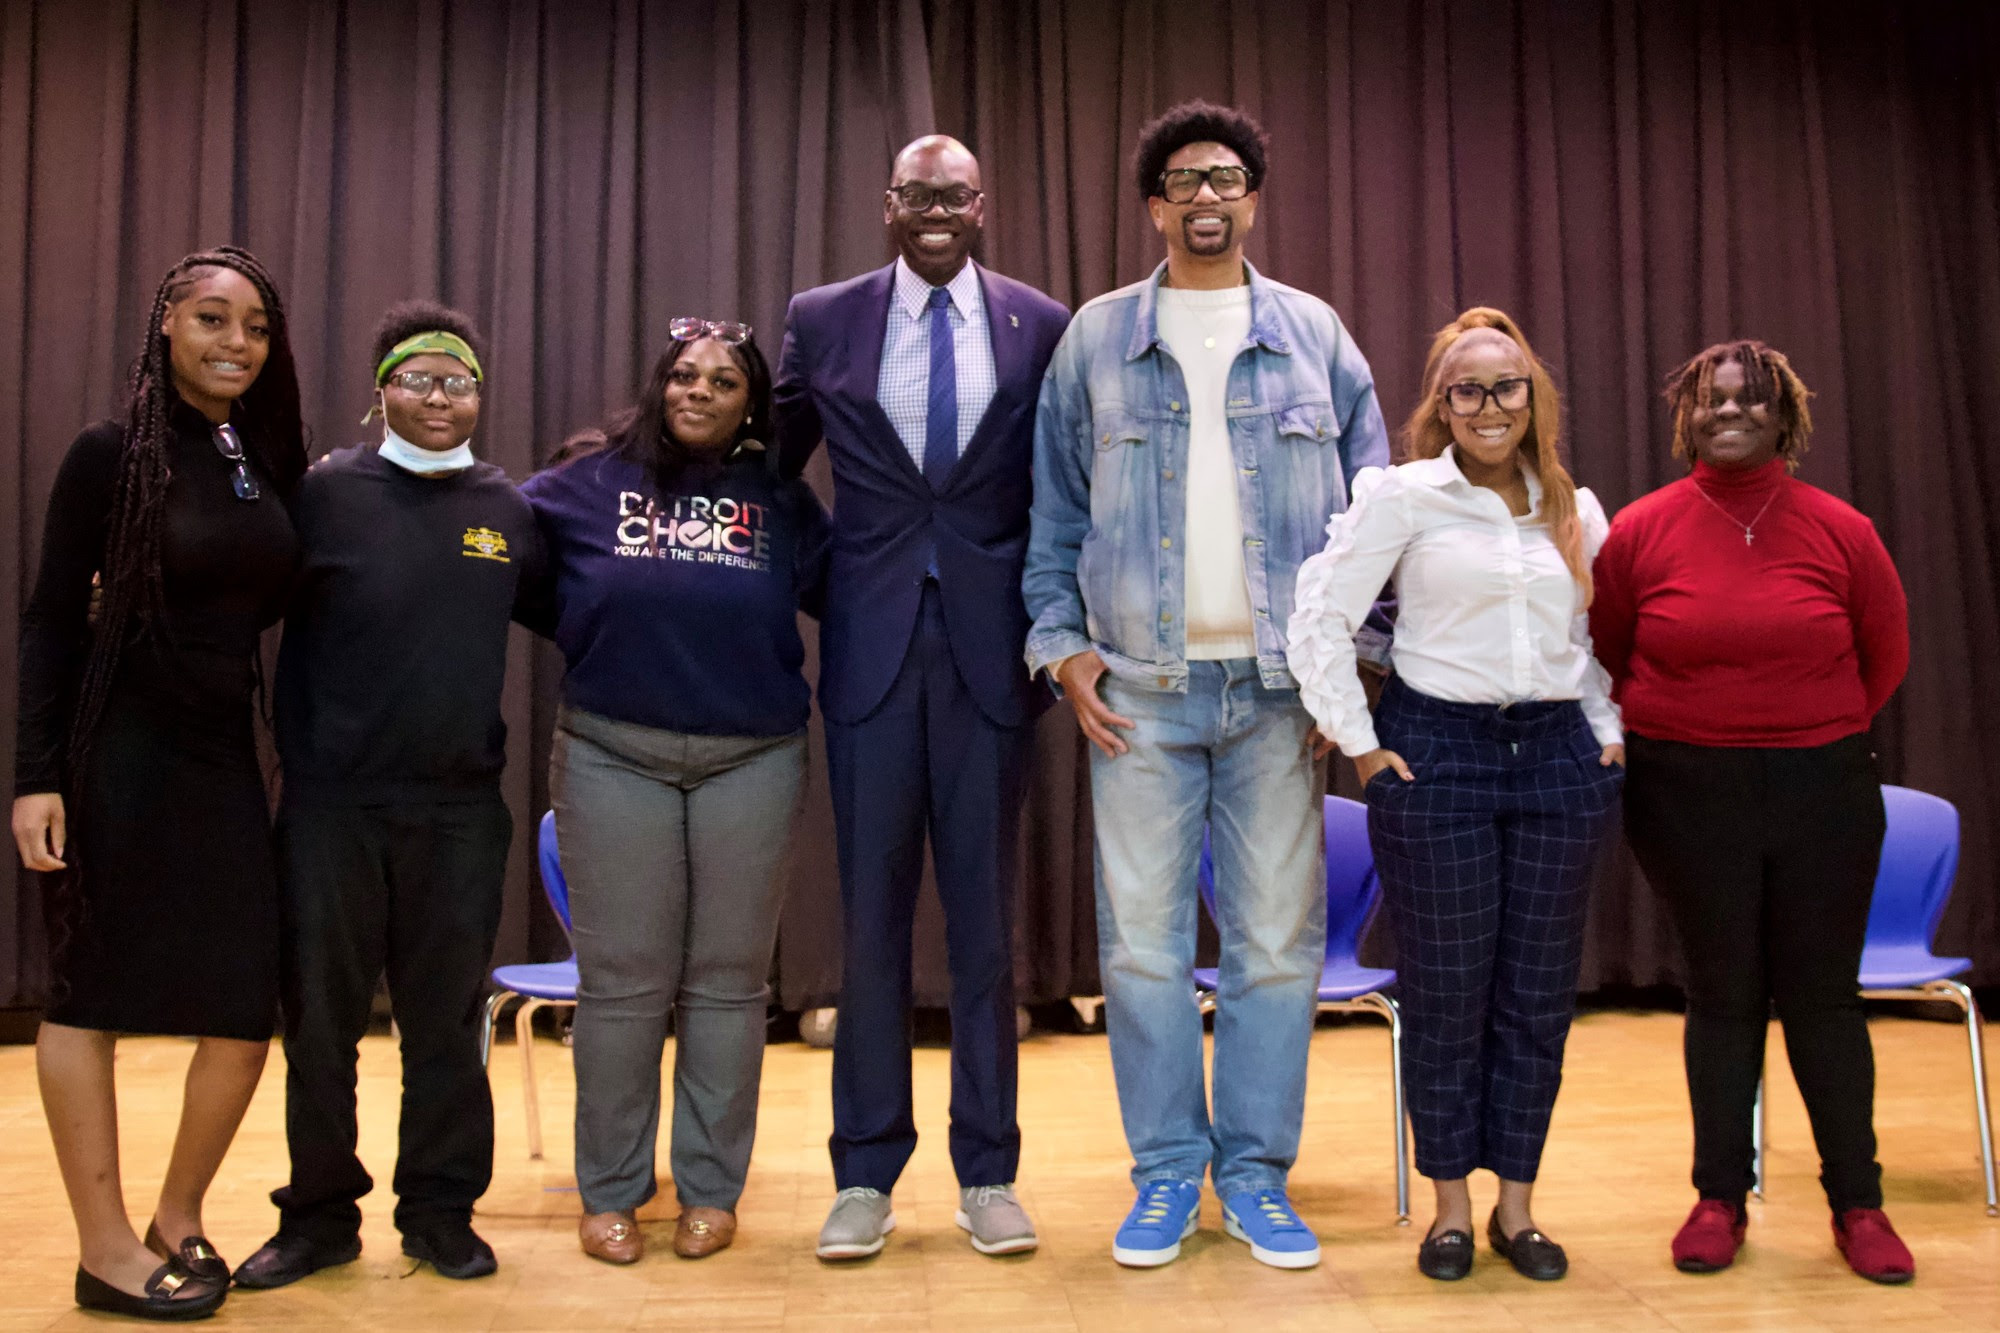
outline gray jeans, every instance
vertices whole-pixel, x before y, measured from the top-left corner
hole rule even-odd
[[[591,1213],[635,1209],[654,1195],[662,1055],[670,1009],[678,1012],[670,1166],[680,1204],[733,1209],[743,1189],[754,1140],[772,953],[783,894],[782,871],[807,759],[805,732],[778,737],[713,737],[669,732],[566,708],[558,721],[551,760],[551,790],[563,867],[569,887],[581,988],[573,1035],[576,1082],[575,1167],[584,1208]]]

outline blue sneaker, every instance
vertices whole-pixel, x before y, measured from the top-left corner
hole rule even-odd
[[[1156,1180],[1144,1186],[1114,1238],[1113,1257],[1119,1264],[1131,1267],[1153,1267],[1168,1264],[1179,1256],[1181,1241],[1197,1229],[1201,1192],[1199,1184],[1176,1180]]]
[[[1229,1197],[1224,1204],[1224,1222],[1226,1234],[1249,1243],[1253,1257],[1262,1263],[1282,1269],[1299,1269],[1313,1267],[1320,1261],[1321,1253],[1317,1237],[1296,1214],[1283,1188],[1241,1192]]]

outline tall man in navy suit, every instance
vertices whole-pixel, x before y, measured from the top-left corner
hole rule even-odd
[[[900,254],[892,265],[793,297],[775,390],[782,466],[795,475],[824,438],[835,478],[834,547],[821,635],[820,681],[845,915],[844,974],[834,1052],[832,1156],[838,1194],[816,1248],[824,1260],[874,1255],[895,1223],[889,1196],[917,1141],[911,1098],[912,927],[927,832],[946,923],[953,1045],[950,1149],[962,1196],[956,1220],[983,1254],[1034,1249],[1037,1233],[1012,1191],[1019,1154],[1012,932],[1018,814],[1033,722],[1048,699],[1022,666],[1028,619],[1020,587],[1028,535],[1034,417],[1042,376],[1068,319],[1059,302],[970,261],[984,218],[978,162],[959,141],[929,135],[896,156],[884,216]]]

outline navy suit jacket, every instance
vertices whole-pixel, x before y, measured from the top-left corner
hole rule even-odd
[[[1041,380],[1069,318],[1064,306],[1027,285],[978,267],[995,364],[997,392],[941,491],[933,491],[877,400],[878,381],[894,274],[894,264],[858,277],[800,293],[790,302],[775,391],[779,457],[786,476],[797,475],[824,438],[835,482],[833,547],[820,635],[819,697],[824,716],[838,723],[860,722],[880,704],[903,664],[917,617],[928,563],[935,550],[945,622],[955,665],[982,712],[998,726],[1021,725],[1050,702],[1046,689],[1030,681],[1022,658],[1029,621],[1021,589],[1032,496],[1033,427]]]

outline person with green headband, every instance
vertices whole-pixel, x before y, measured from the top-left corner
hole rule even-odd
[[[494,1252],[471,1228],[472,1207],[491,1181],[493,1108],[478,1048],[486,976],[498,929],[512,823],[498,785],[506,754],[500,708],[510,618],[531,621],[544,590],[540,539],[532,510],[500,469],[475,459],[469,442],[479,420],[484,375],[469,320],[433,302],[409,302],[383,317],[370,361],[382,441],[333,452],[301,484],[296,514],[304,556],[288,609],[276,685],[276,733],[285,776],[278,831],[289,1182],[272,1195],[282,1214],[278,1233],[235,1271],[238,1287],[273,1288],[359,1256],[360,1199],[373,1185],[356,1154],[355,1057],[384,970],[401,1038],[404,1082],[394,1218],[406,1253],[457,1279],[494,1272]]]

